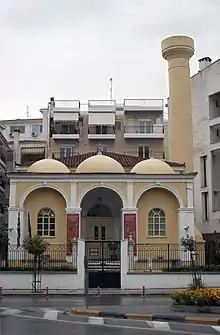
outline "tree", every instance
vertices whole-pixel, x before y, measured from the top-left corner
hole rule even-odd
[[[33,286],[34,292],[38,292],[38,287],[37,283],[39,282],[38,277],[40,277],[40,266],[43,254],[46,252],[49,246],[49,243],[42,238],[42,237],[38,235],[35,235],[31,237],[27,236],[27,238],[26,236],[23,242],[23,247],[28,253],[33,255],[34,257],[34,265],[33,282]]]
[[[195,259],[196,253],[196,242],[193,236],[189,235],[188,231],[188,227],[186,230],[186,236],[181,238],[181,246],[182,246],[184,251],[187,252],[189,252],[190,256],[192,272],[192,284],[189,286],[193,289],[198,289],[204,287],[204,283],[202,281],[201,276],[198,272],[198,268],[196,262],[196,257]]]
[[[38,235],[34,235],[33,237],[28,237],[30,236],[25,237],[24,241],[23,242],[23,246],[26,251],[31,254],[37,259],[42,257],[42,256],[47,250],[49,246],[49,242],[48,242]]]
[[[9,244],[8,229],[4,227],[1,227],[0,230],[0,266],[3,266],[3,262],[5,259],[5,266],[7,267],[8,263],[7,265],[7,247]]]

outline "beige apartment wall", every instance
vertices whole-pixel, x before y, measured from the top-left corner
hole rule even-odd
[[[121,129],[115,126],[116,134],[115,140],[96,139],[88,140],[88,117],[84,115],[83,122],[83,126],[80,131],[80,138],[77,140],[74,139],[70,140],[54,140],[52,149],[55,154],[59,157],[60,147],[68,147],[74,146],[74,153],[81,153],[92,152],[97,151],[97,147],[99,143],[102,145],[106,145],[109,152],[112,152],[137,156],[138,154],[138,146],[142,145],[145,146],[149,146],[150,150],[155,153],[155,158],[163,158],[164,145],[163,144],[163,139],[124,139],[124,128],[128,120],[134,119],[134,124],[138,122],[138,119],[155,119],[155,123],[157,117],[161,117],[161,122],[163,121],[161,112],[150,112],[130,112],[125,115],[117,115],[116,120],[121,122]]]

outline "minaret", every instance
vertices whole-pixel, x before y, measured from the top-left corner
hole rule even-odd
[[[194,42],[192,38],[185,36],[171,36],[162,41],[162,56],[168,61],[169,87],[169,127],[168,125],[169,133],[169,160],[187,164],[186,165],[186,172],[193,172],[193,140],[192,117],[191,92],[189,60],[194,54]]]

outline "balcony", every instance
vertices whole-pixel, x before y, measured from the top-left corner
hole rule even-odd
[[[89,126],[88,131],[88,139],[93,140],[93,139],[98,140],[104,140],[102,139],[109,140],[115,140],[115,126],[99,125],[95,125],[97,126]]]
[[[115,112],[116,110],[116,101],[114,100],[89,100],[88,103],[88,111],[91,112]]]
[[[6,166],[6,157],[2,149],[0,149],[0,164],[5,170]]]
[[[55,105],[53,108],[53,115],[54,121],[78,121],[79,119],[80,106],[80,102],[77,100],[57,100],[55,101]]]
[[[79,112],[80,110],[80,101],[78,100],[55,100],[55,106],[53,107],[53,111],[56,112],[66,112],[64,111],[71,112]]]
[[[124,102],[124,110],[125,112],[130,111],[163,111],[163,99],[125,99]]]
[[[78,123],[79,122],[73,123],[68,122],[68,124],[63,124],[63,122],[56,122],[53,130],[52,131],[52,138],[55,140],[68,140],[79,139],[80,135],[80,131]]]
[[[147,126],[143,127],[139,125],[138,127],[137,125],[131,126],[125,126],[124,129],[124,138],[127,139],[163,139],[164,137],[164,126],[161,124],[154,124]]]

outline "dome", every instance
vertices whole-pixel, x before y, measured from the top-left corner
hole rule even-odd
[[[171,174],[175,173],[173,169],[165,162],[161,160],[152,158],[147,160],[142,161],[135,165],[131,171],[131,173],[142,174]]]
[[[34,163],[28,168],[27,172],[34,173],[70,173],[70,172],[66,165],[59,161],[54,159],[43,159]]]
[[[121,164],[114,159],[110,157],[103,155],[99,153],[86,159],[81,163],[79,165],[76,170],[76,173],[123,173],[125,172]]]

